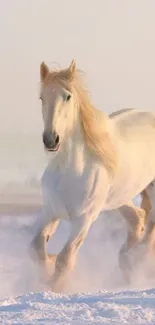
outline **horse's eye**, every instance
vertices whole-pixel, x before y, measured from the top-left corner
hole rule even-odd
[[[71,97],[71,95],[69,93],[66,98],[66,101],[69,101]]]

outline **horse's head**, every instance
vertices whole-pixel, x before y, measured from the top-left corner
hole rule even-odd
[[[76,114],[75,103],[75,95],[73,91],[73,85],[74,79],[76,72],[76,65],[74,60],[72,62],[68,69],[61,70],[57,71],[50,71],[46,64],[42,61],[40,68],[41,90],[40,94],[40,98],[42,102],[42,112],[44,124],[43,141],[46,150],[54,152],[58,150],[66,135],[71,133],[75,119]]]
[[[75,69],[77,68],[74,59],[70,64],[69,68],[65,69],[50,71],[46,64],[42,61],[40,68],[41,89],[40,94],[40,98],[42,101],[42,112],[44,124],[43,141],[46,150],[52,152],[57,151],[62,145],[66,138],[72,140],[75,129],[76,133],[76,139],[81,146],[81,140],[86,144],[89,151],[96,155],[104,164],[111,173],[114,173],[117,165],[117,156],[115,146],[112,140],[111,128],[109,128],[109,120],[104,113],[95,109],[91,102],[89,95],[82,82],[80,71]],[[81,131],[82,137],[79,135]]]

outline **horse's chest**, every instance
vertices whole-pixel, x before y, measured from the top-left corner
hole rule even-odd
[[[57,192],[62,201],[66,207],[68,211],[69,215],[76,214],[82,214],[83,209],[85,209],[88,204],[89,200],[92,198],[94,191],[94,185],[95,175],[93,172],[89,177],[88,179],[86,175],[83,175],[79,177],[73,173],[71,172],[69,173],[61,176],[57,185]]]
[[[101,187],[101,180],[98,173],[95,169],[85,171],[82,175],[78,175],[75,171],[69,170],[67,172],[63,173],[56,172],[48,178],[49,186],[49,191],[51,198],[51,205],[55,211],[60,211],[60,205],[63,209],[60,212],[63,218],[67,216],[72,217],[82,215],[87,213],[89,214],[94,213],[91,211],[95,211],[95,203],[98,208],[98,202],[99,198],[103,199],[103,193]]]
[[[57,187],[57,193],[60,195],[62,200],[67,204],[71,204],[71,202],[74,206],[76,201],[76,205],[77,203],[82,201],[84,197],[86,197],[88,190],[87,185],[88,181],[83,177],[79,177],[79,178],[76,176],[71,172],[64,175],[60,175],[58,178]]]

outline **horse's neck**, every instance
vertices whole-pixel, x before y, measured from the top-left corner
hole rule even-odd
[[[79,175],[83,173],[86,165],[87,167],[87,171],[91,170],[96,163],[103,166],[107,169],[112,168],[115,163],[114,159],[115,157],[115,152],[113,142],[113,134],[110,121],[105,115],[102,111],[95,110],[98,122],[97,126],[101,132],[103,136],[103,143],[105,143],[105,150],[102,151],[105,156],[105,161],[102,160],[98,154],[95,154],[91,149],[86,140],[84,135],[82,126],[79,118],[78,117],[71,135],[66,137],[66,138],[62,144],[60,151],[57,153],[55,158],[50,162],[49,166],[53,171],[57,169],[62,173],[66,173],[68,171],[73,171]],[[107,129],[109,132],[109,137],[107,137]],[[106,136],[104,140],[104,138],[106,132]]]
[[[73,132],[64,142],[60,151],[56,156],[51,162],[50,164],[52,169],[54,170],[58,168],[59,168],[60,172],[64,173],[64,172],[73,170],[76,174],[81,174],[85,166],[86,162],[88,162],[89,153],[81,128],[80,122],[78,120],[77,122]]]

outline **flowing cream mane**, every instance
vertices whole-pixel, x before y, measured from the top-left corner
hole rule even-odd
[[[46,73],[46,78],[44,75],[45,72],[44,69],[48,69],[44,62],[42,65],[42,70],[41,79],[45,86],[50,83],[55,82],[62,85],[65,88],[75,94],[76,98],[77,98],[80,116],[81,125],[85,140],[91,152],[98,156],[103,162],[106,168],[110,174],[114,174],[117,166],[117,153],[110,135],[109,122],[109,118],[102,111],[98,110],[93,106],[89,97],[88,92],[83,85],[81,77],[82,72],[76,69],[74,60],[68,69],[59,70],[55,70],[51,72]]]

